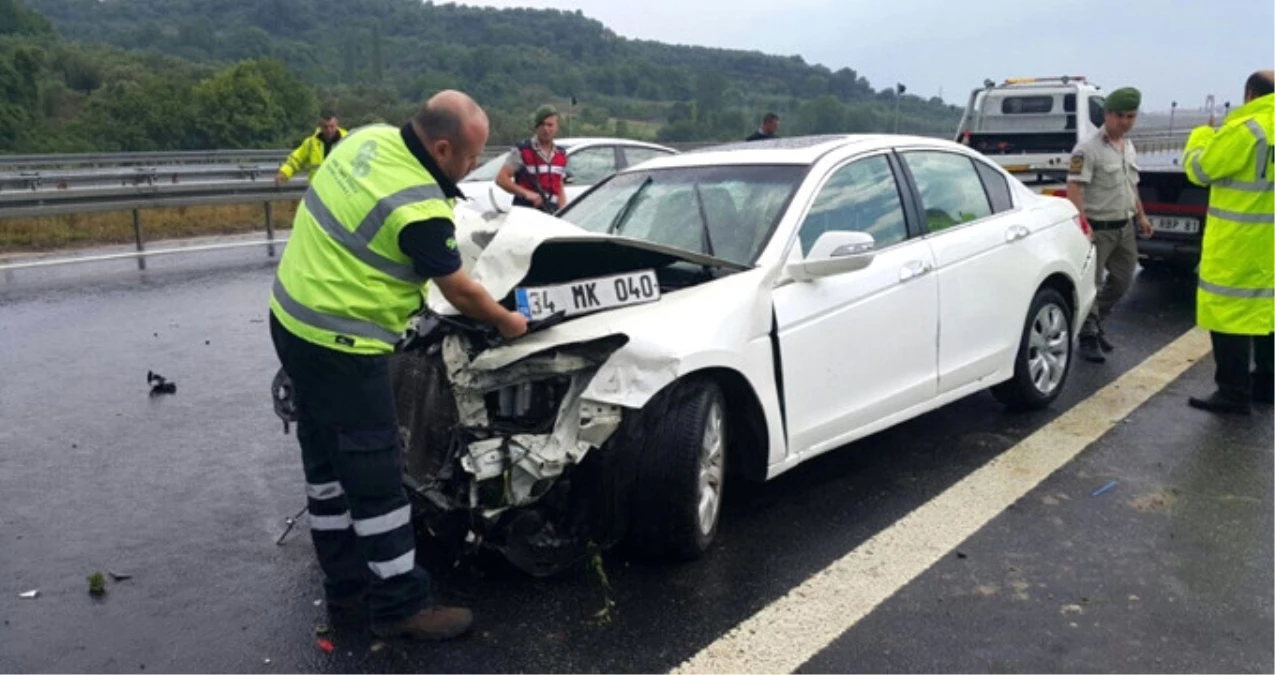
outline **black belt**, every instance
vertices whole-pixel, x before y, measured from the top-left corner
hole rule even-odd
[[[1119,230],[1130,223],[1130,219],[1117,220],[1109,221],[1089,219],[1088,221],[1092,229],[1097,230]]]

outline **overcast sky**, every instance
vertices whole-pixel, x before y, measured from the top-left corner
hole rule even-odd
[[[971,0],[962,3],[949,0],[645,0],[564,0],[534,4],[525,0],[467,0],[458,4],[510,7],[531,6],[583,11],[621,36],[672,43],[755,50],[777,55],[800,55],[810,63],[820,63],[832,69],[851,67],[867,78],[877,90],[903,82],[908,92],[927,97],[941,94],[946,101],[963,106],[970,90],[986,79],[1065,74],[1084,75],[1107,91],[1129,84],[1143,90],[1144,110],[1167,110],[1174,99],[1183,108],[1201,107],[1207,95],[1239,105],[1244,80],[1253,70],[1275,67],[1275,3],[1270,0]]]

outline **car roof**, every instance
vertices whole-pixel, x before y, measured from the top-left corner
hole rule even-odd
[[[620,138],[596,137],[573,137],[555,139],[555,143],[565,148],[588,145],[600,145],[607,144],[654,148],[673,152],[677,152],[672,148],[654,143],[630,139]]]
[[[966,151],[966,147],[944,139],[904,135],[880,134],[841,134],[793,137],[746,142],[740,141],[694,149],[683,153],[649,160],[641,165],[642,169],[667,168],[719,165],[766,164],[811,165],[828,153],[840,149],[854,147],[865,152],[894,147],[919,146],[952,148]]]

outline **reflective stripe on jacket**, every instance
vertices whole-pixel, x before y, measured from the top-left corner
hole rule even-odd
[[[1275,191],[1272,140],[1275,136],[1275,94],[1259,97],[1232,112],[1218,130],[1205,125],[1192,131],[1181,161],[1191,182],[1211,188],[1197,288],[1197,322],[1201,328],[1229,334],[1265,335],[1275,331]]]
[[[320,135],[320,129],[316,128],[315,133],[305,139],[287,158],[279,170],[289,179],[301,171],[306,171],[311,179],[325,158],[324,149],[325,145]],[[347,130],[343,128],[338,128],[338,138],[333,144],[334,149],[347,134]]]
[[[392,352],[411,318],[424,304],[426,279],[416,273],[411,260],[399,247],[399,233],[409,224],[439,218],[453,220],[453,200],[445,198],[441,187],[410,151],[397,128],[385,124],[362,127],[333,149],[324,169],[316,175],[298,208],[289,240],[279,264],[270,304],[273,312],[283,326],[298,337],[324,347],[355,354],[382,354]]]

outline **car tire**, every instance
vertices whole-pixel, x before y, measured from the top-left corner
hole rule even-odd
[[[1014,373],[1012,378],[993,387],[991,391],[998,401],[1015,410],[1036,410],[1046,407],[1056,399],[1063,389],[1069,374],[1073,358],[1073,320],[1070,308],[1059,291],[1048,286],[1038,290],[1028,311],[1014,363]]]
[[[684,561],[697,559],[706,552],[716,536],[720,515],[725,478],[728,424],[725,398],[718,384],[709,378],[694,378],[676,384],[648,409],[639,462],[638,479],[633,501],[631,543],[639,554],[655,559]]]

